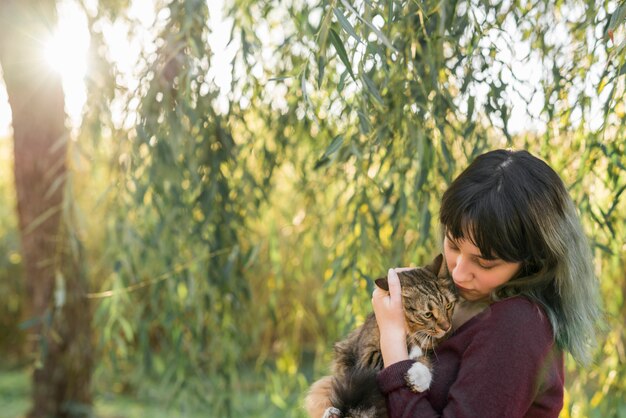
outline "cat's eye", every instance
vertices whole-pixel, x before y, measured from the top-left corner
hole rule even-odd
[[[424,315],[425,318],[430,318],[432,317],[432,313],[430,312],[426,312]]]
[[[454,303],[451,302],[446,305],[446,310],[449,310],[453,308],[454,304]]]

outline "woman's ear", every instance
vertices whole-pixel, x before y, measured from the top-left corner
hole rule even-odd
[[[380,288],[386,291],[389,291],[388,281],[386,277],[382,277],[384,278],[379,278],[375,280],[375,284]]]

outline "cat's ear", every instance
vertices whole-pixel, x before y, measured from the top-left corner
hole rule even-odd
[[[375,284],[380,288],[386,291],[389,291],[388,281],[386,277],[382,277],[375,280]]]
[[[434,258],[432,262],[424,267],[427,270],[431,272],[435,275],[439,275],[438,274],[441,268],[443,260],[443,256],[444,255],[440,254],[438,256]]]

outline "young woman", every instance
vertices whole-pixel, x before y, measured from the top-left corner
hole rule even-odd
[[[563,405],[564,366],[562,352],[567,351],[579,362],[587,362],[598,315],[597,282],[594,275],[591,254],[572,201],[560,177],[544,162],[525,151],[495,150],[479,156],[451,185],[443,197],[440,212],[443,240],[444,268],[441,274],[450,274],[458,289],[460,300],[455,309],[452,335],[438,346],[431,358],[433,363],[433,379],[429,390],[415,394],[406,387],[404,376],[414,362],[408,358],[405,340],[405,327],[397,275],[393,268],[389,272],[389,292],[376,288],[372,301],[381,336],[381,349],[385,367],[378,375],[379,387],[386,396],[389,417],[437,417],[478,418],[557,417]]]

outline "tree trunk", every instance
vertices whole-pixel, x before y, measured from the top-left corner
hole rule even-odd
[[[33,405],[28,417],[81,417],[89,415],[92,402],[90,384],[93,365],[90,331],[91,314],[85,294],[86,282],[79,255],[79,245],[70,246],[71,228],[67,228],[63,211],[68,133],[65,124],[64,96],[59,75],[48,69],[43,60],[43,46],[56,22],[55,1],[0,0],[0,59],[12,114],[14,138],[14,166],[19,226],[22,242],[27,298],[25,305],[26,316],[35,324],[29,330],[30,347],[39,359],[33,377]]]

